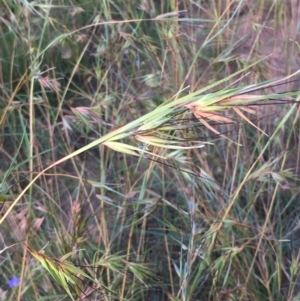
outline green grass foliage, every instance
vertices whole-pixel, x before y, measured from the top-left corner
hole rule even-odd
[[[102,300],[221,301],[238,300],[267,301],[300,301],[300,242],[299,177],[300,173],[299,70],[300,38],[298,22],[299,1],[172,0],[160,1],[153,0],[53,1],[1,0],[0,5],[0,264],[0,300],[35,301],[73,300],[90,301]]]

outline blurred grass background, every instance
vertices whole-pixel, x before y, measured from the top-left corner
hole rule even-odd
[[[234,124],[213,124],[227,139],[202,126],[190,129],[191,134],[211,143],[200,149],[168,151],[169,157],[168,165],[115,152],[100,145],[53,168],[39,178],[1,225],[0,236],[0,300],[71,300],[63,287],[56,282],[33,255],[43,248],[45,253],[44,262],[52,263],[66,273],[67,268],[60,263],[67,258],[90,278],[72,269],[76,281],[70,285],[74,300],[295,300],[300,300],[299,163],[299,106],[270,142],[269,138],[292,106],[286,101],[256,108],[257,116],[250,115],[252,122],[268,135],[238,118]],[[151,111],[186,87],[182,94],[205,87],[265,57],[263,61],[251,68],[250,72],[238,82],[234,79],[224,82],[223,87],[255,84],[289,75],[299,68],[299,34],[300,6],[298,1],[230,1],[226,0],[198,1],[115,0],[111,1],[15,1],[3,0],[0,4],[0,66],[1,168],[2,172],[1,195],[1,214],[40,170],[105,134]],[[258,93],[279,93],[299,90],[298,79],[262,90]],[[14,275],[22,279],[18,288],[10,289],[6,282]],[[247,175],[247,180],[232,205],[229,201]],[[219,221],[228,207],[230,211],[220,227]],[[153,147],[152,152],[166,156],[166,151]],[[260,159],[248,176],[248,171],[260,155]],[[126,143],[136,145],[135,139],[127,138]],[[268,141],[268,151],[261,152]]]

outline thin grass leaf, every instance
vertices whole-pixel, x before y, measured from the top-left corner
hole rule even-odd
[[[252,123],[250,119],[245,116],[240,110],[238,107],[234,107],[233,109],[241,118],[254,127],[260,131],[265,135],[268,136],[266,133],[254,124]]]
[[[189,149],[201,148],[205,146],[204,144],[193,145],[189,146],[181,146],[179,141],[175,140],[172,141],[156,137],[157,136],[152,136],[136,135],[135,138],[139,141],[147,144],[153,146],[160,147],[158,148],[174,149],[178,150]]]
[[[165,157],[155,154],[152,153],[142,149],[129,145],[123,143],[117,142],[107,141],[109,142],[104,142],[103,144],[112,149],[118,152],[124,153],[135,156],[143,157],[145,155],[143,154],[153,155],[163,159],[165,159]]]

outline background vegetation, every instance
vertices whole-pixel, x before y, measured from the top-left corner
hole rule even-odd
[[[300,129],[298,98],[299,82],[296,76],[280,82],[274,81],[296,72],[299,67],[299,31],[300,9],[298,1],[268,0],[240,1],[219,0],[203,1],[108,0],[98,1],[20,1],[1,0],[0,7],[0,87],[1,158],[0,300],[219,300],[300,300],[300,251],[299,217]],[[85,146],[115,131],[121,132],[126,124],[133,125],[121,138],[122,145],[96,143],[93,148]],[[200,94],[207,101],[200,114],[191,104]],[[138,119],[163,107],[162,123],[156,119]],[[236,103],[234,95],[247,93],[258,97],[253,104],[246,95],[241,103]],[[157,142],[151,135],[156,131],[165,131]],[[44,172],[33,182],[35,175],[54,163],[53,167]],[[10,281],[14,276],[21,280],[15,285]],[[228,96],[226,90],[235,88],[234,93]],[[54,164],[68,155],[69,160]],[[203,88],[199,95],[189,94]],[[233,108],[224,106],[229,99]],[[168,112],[167,105],[177,102]],[[160,147],[174,144],[174,148]]]

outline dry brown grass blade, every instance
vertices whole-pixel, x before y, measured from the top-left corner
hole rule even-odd
[[[209,119],[206,115],[212,115],[212,114],[204,113],[206,114],[201,114],[197,111],[194,111],[193,113],[198,120],[206,127],[214,133],[218,135],[227,139],[228,139],[227,137],[214,128],[204,119],[205,117]],[[232,122],[231,120],[225,117],[220,116],[223,121],[223,118],[229,120],[226,122]],[[213,114],[216,116],[215,117],[216,119],[218,115]],[[217,120],[215,119],[210,119],[213,120]],[[219,120],[220,122],[220,119]]]
[[[206,112],[206,111],[195,107],[191,107],[190,109],[193,114],[200,120],[199,118],[204,118],[220,123],[224,122],[225,123],[232,123],[233,121],[227,117],[221,116],[212,112]]]
[[[251,108],[244,106],[239,106],[239,109],[249,113],[252,114],[256,115],[254,114],[258,113],[253,109],[255,108],[256,110],[257,106],[252,106]]]
[[[259,99],[260,96],[258,95],[236,95],[219,101],[216,105],[231,106],[233,106],[245,104],[254,102],[254,101]]]
[[[265,132],[258,127],[248,118],[244,115],[238,107],[235,107],[233,108],[236,113],[244,120],[248,123],[250,124],[261,132],[265,135],[268,136]]]

